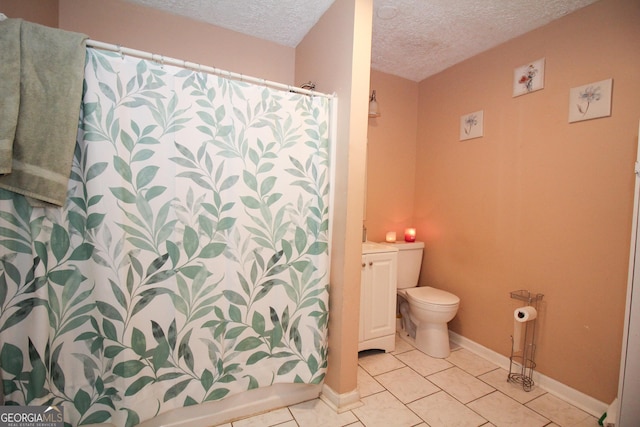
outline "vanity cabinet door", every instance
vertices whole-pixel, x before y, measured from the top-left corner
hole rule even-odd
[[[364,342],[386,336],[395,335],[396,323],[396,289],[397,267],[397,254],[392,252],[376,253],[363,255],[362,262],[361,297],[359,342]]]

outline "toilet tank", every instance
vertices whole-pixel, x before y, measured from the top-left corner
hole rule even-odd
[[[398,249],[397,264],[397,288],[402,289],[415,287],[418,285],[418,281],[421,268],[422,258],[424,246],[424,242],[419,242],[399,242],[391,244]]]

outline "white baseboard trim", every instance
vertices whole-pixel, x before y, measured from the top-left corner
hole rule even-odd
[[[539,387],[561,399],[598,418],[606,411],[609,405],[542,374],[534,371],[534,381]],[[478,355],[504,369],[508,371],[510,366],[509,358],[479,344],[454,332],[449,331],[450,341]]]
[[[319,398],[338,413],[345,412],[354,409],[363,405],[362,401],[360,399],[360,395],[358,389],[356,389],[348,393],[338,394],[325,383],[322,387],[322,391]]]

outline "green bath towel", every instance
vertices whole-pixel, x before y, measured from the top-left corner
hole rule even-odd
[[[15,48],[12,43],[0,43],[0,48],[8,48],[10,52],[0,51],[1,62],[14,62],[20,64],[19,94],[15,95],[15,82],[1,86],[0,98],[15,99],[20,103],[12,148],[12,160],[10,173],[0,176],[0,187],[28,196],[34,199],[62,206],[65,202],[76,138],[83,83],[87,36],[18,20],[0,21],[0,40],[5,41],[4,31],[15,32],[13,21],[20,21],[19,56],[15,56]],[[11,107],[2,106],[0,111],[12,111]],[[2,80],[6,80],[2,67]],[[1,164],[5,162],[5,156],[3,151],[3,155]],[[11,123],[7,123],[5,127],[10,128]]]
[[[12,147],[15,136],[20,98],[20,20],[10,20],[0,21],[0,70],[0,174],[5,174],[11,172],[12,156]]]

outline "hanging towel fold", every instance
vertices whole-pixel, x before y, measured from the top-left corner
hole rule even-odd
[[[0,113],[3,121],[0,137],[4,143],[5,135],[11,135],[11,127],[15,128],[12,144],[11,167],[10,173],[0,176],[0,187],[25,195],[37,200],[62,206],[65,202],[76,139],[83,83],[87,35],[51,28],[17,19],[8,19],[0,23],[0,55],[2,59],[0,67],[3,82],[0,88]],[[11,120],[17,107],[18,112],[15,123],[5,122],[5,110]],[[6,162],[6,151],[2,151],[1,166]],[[18,83],[15,82],[15,67],[19,68]],[[5,78],[5,62],[14,62],[13,66],[6,66],[7,73]],[[16,21],[20,33],[16,36]]]
[[[11,172],[12,154],[12,147],[15,136],[20,98],[20,20],[0,20],[0,57],[3,58],[0,63],[0,174],[5,174]]]

